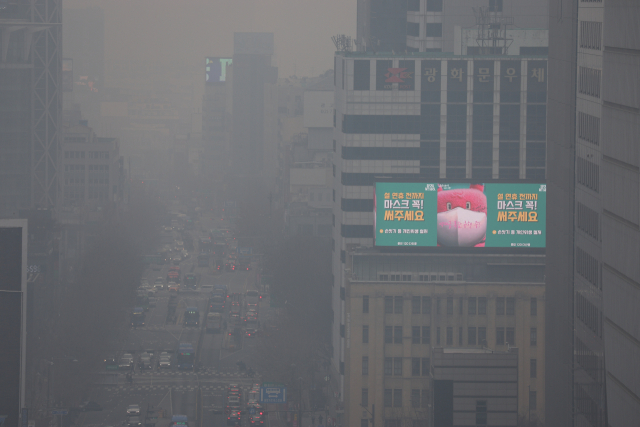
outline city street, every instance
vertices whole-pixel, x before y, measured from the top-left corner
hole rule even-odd
[[[85,399],[97,402],[104,407],[102,411],[82,413],[75,424],[88,426],[95,425],[108,426],[123,425],[127,422],[126,409],[129,404],[139,404],[141,408],[141,422],[144,422],[146,412],[151,408],[159,415],[158,420],[150,421],[161,427],[168,425],[172,415],[187,415],[190,427],[215,426],[226,426],[226,415],[213,412],[214,402],[226,400],[226,389],[230,383],[239,384],[244,390],[259,381],[258,377],[252,379],[238,369],[237,362],[250,359],[255,345],[253,338],[242,337],[242,345],[227,350],[224,338],[229,332],[223,327],[222,333],[207,333],[204,327],[211,288],[202,291],[202,285],[228,285],[228,294],[237,293],[243,295],[249,289],[256,289],[256,275],[254,270],[222,273],[214,272],[212,267],[197,267],[197,249],[180,263],[182,275],[193,272],[199,277],[197,289],[187,291],[183,285],[177,296],[176,323],[167,322],[167,314],[170,297],[168,289],[156,291],[157,305],[148,309],[144,326],[131,329],[119,348],[113,348],[113,354],[131,353],[136,361],[131,384],[126,379],[127,370],[100,372],[96,383]],[[178,371],[176,350],[179,343],[191,343],[196,351],[196,369]],[[197,307],[200,315],[199,326],[184,326],[184,312],[187,307]],[[152,285],[157,277],[165,278],[170,266],[164,264],[160,270],[147,269],[144,276]],[[142,371],[137,363],[139,355],[145,351],[152,355],[152,369]],[[158,357],[163,350],[171,354],[171,368],[158,368]],[[268,299],[264,297],[259,310],[259,322],[263,322],[269,317]],[[201,223],[196,223],[196,230],[207,230],[216,222],[208,218]],[[228,305],[223,312],[224,325],[229,324]],[[192,231],[196,247],[198,231]],[[246,414],[241,422],[248,425]]]

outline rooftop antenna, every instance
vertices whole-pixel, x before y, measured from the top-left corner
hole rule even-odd
[[[513,26],[514,22],[513,16],[506,16],[499,12],[488,7],[473,8],[476,19],[476,25],[478,26],[476,42],[479,47],[478,52],[481,55],[489,55],[491,54],[506,55],[513,39],[507,36],[507,27]]]
[[[332,40],[335,46],[337,51],[345,52],[353,50],[352,49],[352,40],[350,36],[347,36],[343,34],[338,34],[340,35],[332,36]]]

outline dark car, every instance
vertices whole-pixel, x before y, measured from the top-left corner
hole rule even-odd
[[[228,416],[227,419],[227,425],[230,426],[240,425],[241,423],[241,416],[240,412],[235,411],[231,411]]]

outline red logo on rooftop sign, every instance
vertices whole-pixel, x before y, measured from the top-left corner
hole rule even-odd
[[[411,79],[413,72],[404,71],[408,68],[388,68],[387,73],[383,75],[388,78],[384,81],[387,83],[400,83],[404,82],[404,79]]]

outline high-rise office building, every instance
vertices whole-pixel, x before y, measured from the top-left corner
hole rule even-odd
[[[410,0],[406,1],[390,0],[357,0],[357,31],[356,44],[359,51],[396,52],[453,52],[461,40],[456,40],[455,31],[456,26],[467,28],[475,27],[483,22],[487,25],[514,25],[520,28],[548,28],[548,11],[547,0]],[[491,53],[498,53],[495,49],[500,47],[490,46],[495,50]]]
[[[529,277],[534,283],[509,290],[520,298],[536,297],[531,291],[540,287],[543,280],[525,265],[535,257],[538,270],[544,265],[544,243],[535,250],[519,252],[514,247],[495,252],[489,247],[471,252],[435,248],[443,242],[434,243],[433,247],[397,248],[408,239],[400,239],[395,248],[382,248],[379,240],[387,228],[375,225],[374,207],[375,185],[386,181],[422,183],[479,183],[537,183],[535,191],[544,193],[546,128],[546,56],[516,56],[494,55],[462,56],[431,52],[397,55],[356,52],[341,52],[336,55],[335,91],[334,172],[333,337],[333,365],[338,381],[334,384],[341,395],[350,397],[350,405],[355,403],[353,385],[359,383],[345,377],[355,373],[347,367],[354,360],[355,348],[348,345],[349,331],[357,313],[348,304],[349,288],[354,289],[352,266],[346,266],[350,251],[376,246],[380,259],[377,264],[389,263],[388,277],[366,279],[379,282],[397,281],[406,283],[377,283],[371,288],[377,302],[383,295],[412,296],[465,298],[474,293],[484,295],[505,278]],[[461,316],[453,323],[429,324],[434,327],[452,328],[454,347],[467,347],[468,328],[480,326]],[[531,402],[543,401],[542,379],[537,379],[520,391],[516,412],[523,416],[530,404],[528,390],[536,393]],[[439,264],[446,269],[445,279],[433,279],[439,284],[419,287],[414,284],[428,269]],[[516,335],[515,345],[524,349],[519,353],[521,370],[528,366],[530,357],[540,360],[540,376],[544,368],[539,346],[534,357],[524,346],[524,334]],[[430,357],[430,347],[407,349],[396,357]],[[490,273],[499,261],[486,259],[487,253],[501,253],[508,266],[500,273]],[[407,261],[409,252],[423,252],[423,267]],[[413,234],[434,234],[435,230],[417,223]],[[544,406],[537,403],[531,415],[539,420],[544,419]],[[447,265],[433,252],[439,250],[452,254]],[[446,285],[449,273],[462,276],[461,283]],[[368,391],[382,400],[380,384],[376,382],[378,391]],[[539,315],[535,328],[543,328],[544,316]],[[384,334],[383,329],[372,327],[371,334]],[[487,339],[490,348],[496,349],[496,340]],[[419,325],[407,319],[406,327]],[[505,232],[494,228],[494,237]],[[438,346],[450,346],[445,339]],[[448,295],[439,285],[448,286]],[[475,264],[484,266],[477,269],[469,267]],[[356,425],[351,417],[348,425]],[[425,198],[428,190],[422,185]],[[488,275],[476,275],[485,270]],[[388,202],[395,202],[390,194]]]
[[[274,186],[277,167],[277,68],[271,65],[274,49],[274,40],[273,33],[234,33],[234,40],[232,98],[232,166],[231,187],[236,193],[246,191],[253,195],[255,191],[267,191]]]
[[[550,202],[560,215],[550,215],[547,274],[547,423],[551,426],[623,426],[635,424],[640,416],[640,379],[639,375],[640,335],[637,302],[640,298],[637,255],[639,250],[638,169],[640,162],[637,149],[640,126],[638,88],[640,84],[640,37],[637,31],[640,14],[640,4],[627,1],[557,1],[550,2],[548,189]]]
[[[20,209],[39,208],[56,208],[58,201],[59,186],[58,177],[58,161],[60,146],[60,129],[62,110],[61,82],[62,58],[60,46],[61,40],[61,0],[35,0],[30,2],[24,1],[9,4],[0,11],[0,31],[2,36],[0,63],[0,105],[3,112],[0,116],[0,211],[0,217],[16,217]]]

